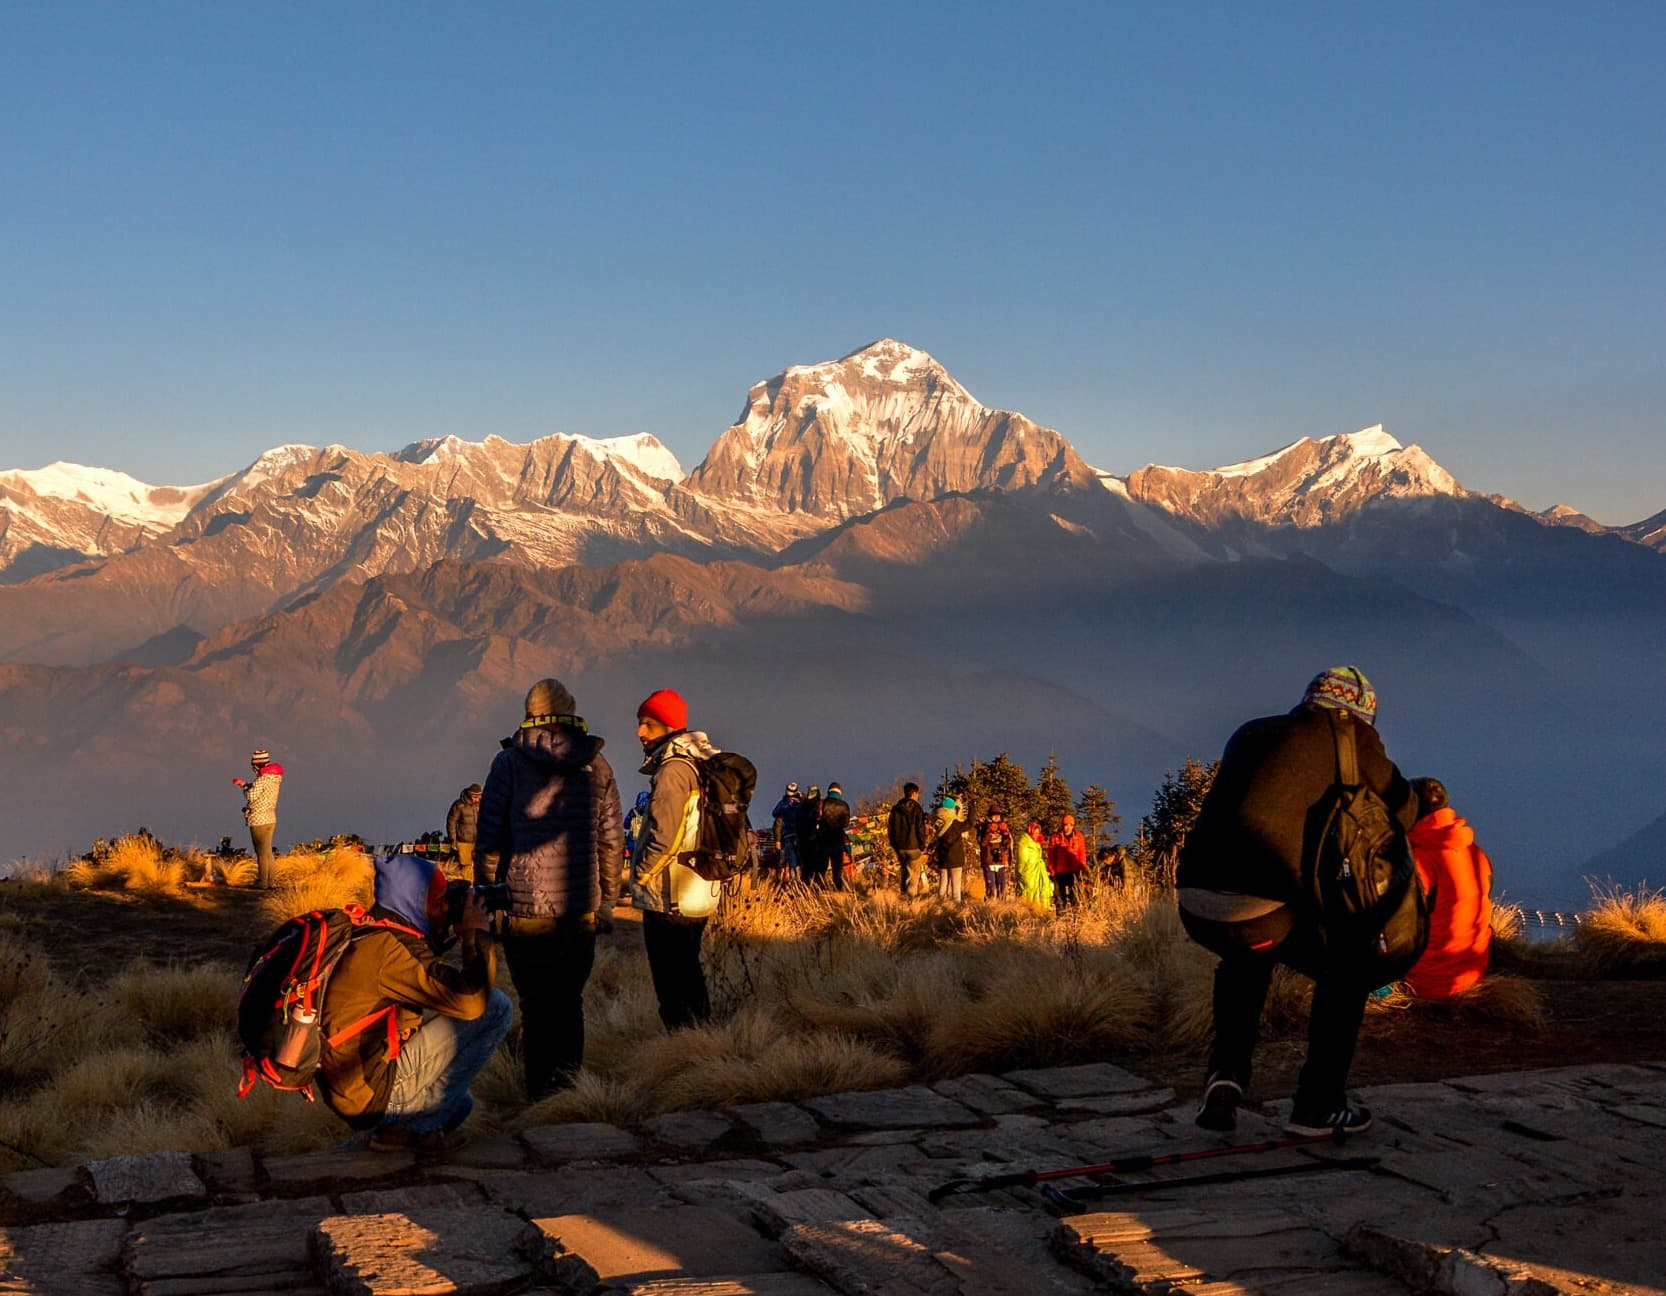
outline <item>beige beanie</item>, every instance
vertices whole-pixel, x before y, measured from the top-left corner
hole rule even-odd
[[[525,702],[525,715],[529,718],[540,716],[573,715],[577,709],[572,693],[559,681],[552,678],[544,678],[534,684],[527,694]]]

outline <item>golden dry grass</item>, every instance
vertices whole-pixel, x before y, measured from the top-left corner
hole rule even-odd
[[[274,927],[292,916],[318,909],[340,908],[351,902],[367,907],[373,902],[374,871],[372,858],[365,852],[347,847],[334,847],[324,851],[297,850],[275,857],[277,886],[262,898],[262,909]],[[254,862],[248,861],[252,881]]]
[[[1605,889],[1594,892],[1592,906],[1583,916],[1573,938],[1573,945],[1588,962],[1593,974],[1610,977],[1657,973],[1666,968],[1666,893],[1645,886],[1633,891]]]
[[[117,839],[92,857],[76,861],[64,871],[65,880],[73,887],[96,890],[124,890],[164,894],[182,894],[187,882],[200,880],[208,862],[200,852],[171,850],[147,834],[131,834]]]
[[[475,1085],[479,1128],[513,1129],[562,1120],[636,1121],[671,1110],[773,1100],[1031,1066],[1201,1055],[1209,1036],[1213,957],[1183,937],[1170,897],[1133,884],[1059,918],[1015,902],[955,905],[938,900],[757,887],[728,901],[707,932],[706,957],[719,1017],[708,1026],[665,1034],[638,939],[628,925],[600,943],[587,995],[587,1064],[573,1088],[528,1108],[522,1087],[517,1029]],[[341,1142],[344,1127],[325,1108],[261,1087],[242,1102],[235,1097],[238,1068],[231,1026],[239,973],[223,964],[189,969],[134,963],[98,988],[68,984],[42,956],[0,925],[0,1118],[0,1170],[77,1160],[118,1151],[202,1150],[245,1145],[276,1154]],[[260,921],[270,926],[298,911],[370,899],[371,860],[360,851],[294,851],[279,858],[280,889],[261,899]],[[1666,901],[1648,894],[1601,896],[1581,933],[1583,958],[1623,972],[1666,944]],[[1494,975],[1453,1001],[1435,1005],[1396,994],[1372,1002],[1373,1015],[1526,1027],[1542,1019],[1543,995],[1529,979]],[[1282,971],[1276,975],[1263,1025],[1266,1038],[1301,1038],[1311,995],[1310,982]],[[162,887],[167,875],[129,846],[114,886]]]

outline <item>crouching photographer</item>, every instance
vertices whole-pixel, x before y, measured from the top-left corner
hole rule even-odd
[[[377,857],[375,868],[375,905],[369,915],[386,923],[355,936],[334,970],[319,1014],[323,1046],[316,1079],[326,1103],[354,1129],[371,1129],[370,1145],[378,1150],[448,1151],[464,1141],[459,1129],[473,1108],[470,1086],[505,1037],[513,1018],[509,998],[494,987],[495,959],[485,904],[465,887],[452,907],[446,877],[432,861],[407,852]],[[451,966],[439,956],[456,930],[461,966]]]
[[[619,792],[600,737],[590,734],[570,692],[556,679],[538,680],[526,696],[523,721],[494,759],[485,783],[477,824],[476,861],[496,858],[495,878],[511,892],[502,940],[520,1003],[527,1100],[533,1102],[573,1083],[584,1055],[583,993],[594,963],[596,935],[610,931],[624,843]]]

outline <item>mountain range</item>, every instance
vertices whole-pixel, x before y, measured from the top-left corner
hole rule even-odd
[[[1662,812],[1660,644],[1666,641],[1666,515],[1607,529],[1564,506],[1541,513],[1464,487],[1417,446],[1403,446],[1380,427],[1310,441],[1209,472],[1148,465],[1123,477],[1089,466],[1059,432],[979,403],[929,354],[887,339],[831,363],[794,367],[749,389],[741,415],[690,473],[653,436],[421,441],[392,454],[284,445],[235,474],[191,487],[152,487],[115,472],[64,465],[0,474],[0,772],[9,790],[5,857],[63,850],[140,822],[166,834],[212,839],[235,829],[237,800],[226,781],[250,746],[271,745],[289,769],[279,839],[348,829],[399,837],[433,826],[458,786],[479,778],[530,680],[552,673],[570,682],[622,774],[634,765],[633,704],[652,687],[678,686],[716,740],[754,756],[770,789],[788,777],[864,790],[1001,750],[1035,764],[1055,752],[1074,783],[1102,782],[1119,801],[1129,832],[1163,773],[1191,754],[1212,757],[1241,719],[1288,707],[1316,669],[1357,660],[1380,687],[1384,736],[1407,772],[1440,774],[1494,856],[1505,891],[1540,904],[1578,901],[1582,865]]]

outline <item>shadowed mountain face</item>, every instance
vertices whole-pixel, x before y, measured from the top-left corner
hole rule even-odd
[[[1058,434],[976,403],[925,353],[885,341],[838,362],[792,369],[751,390],[746,411],[689,477],[653,438],[419,443],[391,456],[285,446],[230,479],[167,496],[44,469],[30,489],[74,489],[123,513],[125,551],[0,586],[0,761],[9,830],[0,858],[66,849],[132,826],[211,841],[241,828],[230,778],[256,744],[278,751],[287,771],[279,840],[350,830],[397,838],[436,826],[457,787],[480,778],[532,679],[553,673],[568,682],[634,792],[634,705],[655,687],[687,694],[696,724],[760,764],[763,803],[780,783],[840,780],[856,794],[1002,750],[1034,768],[1055,752],[1073,785],[1105,784],[1132,830],[1166,768],[1215,755],[1243,719],[1289,708],[1318,669],[1357,661],[1379,686],[1387,746],[1408,774],[1439,775],[1494,857],[1505,894],[1543,904],[1578,901],[1575,862],[1636,828],[1662,781],[1661,643],[1666,641],[1666,558],[1637,537],[1522,510],[1464,489],[1423,453],[1370,428],[1207,473],[1148,467],[1125,480],[1087,468]]]

